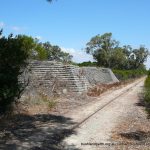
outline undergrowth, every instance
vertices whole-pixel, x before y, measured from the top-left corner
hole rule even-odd
[[[150,74],[149,74],[146,79],[144,85],[144,100],[146,108],[147,113],[150,115]]]
[[[110,84],[98,84],[88,90],[87,95],[90,96],[95,97],[99,96],[103,93],[110,89],[114,88],[118,88],[122,86],[126,86],[125,85],[134,81],[133,79],[129,79],[127,80],[126,80],[114,83]]]
[[[141,77],[147,74],[147,71],[145,70],[112,70],[115,75],[120,81],[124,81],[129,79],[133,79]]]

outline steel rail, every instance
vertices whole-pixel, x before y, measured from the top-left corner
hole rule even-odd
[[[133,87],[137,86],[139,84],[143,81],[143,79],[139,81],[138,80],[138,84],[137,81],[135,84],[124,91],[122,92],[124,93],[119,94],[119,95],[112,99],[108,102],[102,106],[97,109],[97,110],[92,113],[87,117],[72,127],[71,130],[73,130],[77,128],[89,119],[95,115],[95,114],[103,109],[114,101],[121,97],[122,96],[127,93],[132,89],[133,89]]]

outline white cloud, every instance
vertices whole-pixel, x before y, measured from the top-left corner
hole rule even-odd
[[[12,26],[11,29],[17,32],[23,31],[22,30],[22,28],[17,26]]]
[[[93,57],[82,50],[76,50],[72,48],[61,48],[62,50],[63,51],[68,53],[72,55],[73,57],[73,61],[79,63],[86,61],[93,61]]]
[[[43,37],[39,36],[34,37],[39,40],[42,40],[42,38]]]
[[[10,29],[16,32],[22,32],[28,28],[25,27],[13,26],[9,27],[12,28]]]
[[[5,24],[4,22],[0,22],[0,28],[2,28],[6,25]]]
[[[92,55],[90,55],[85,52],[81,50],[76,50],[72,48],[67,48],[61,47],[62,51],[66,52],[72,55],[73,57],[73,61],[79,63],[86,61],[94,61]],[[150,69],[150,55],[147,60],[144,64],[145,64],[147,69]]]

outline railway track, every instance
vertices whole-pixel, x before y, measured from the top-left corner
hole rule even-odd
[[[117,96],[113,98],[105,104],[97,109],[97,110],[92,113],[85,118],[81,121],[72,127],[71,130],[73,130],[77,128],[92,117],[97,113],[106,107],[113,102],[127,93],[131,90],[133,89],[133,87],[137,86],[139,84],[143,81],[143,77],[142,79],[137,81],[137,82],[127,89]]]

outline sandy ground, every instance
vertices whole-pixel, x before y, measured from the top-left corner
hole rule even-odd
[[[120,148],[124,146],[123,140],[118,142],[117,138],[112,138],[112,131],[113,131],[115,127],[119,126],[119,124],[123,123],[124,120],[129,121],[127,118],[129,118],[133,121],[134,118],[131,117],[135,116],[138,117],[136,113],[136,109],[137,109],[135,104],[137,104],[139,100],[139,94],[142,90],[144,80],[143,80],[137,85],[134,84],[136,83],[133,83],[121,89],[106,95],[99,98],[101,100],[95,104],[88,106],[83,109],[78,110],[78,114],[76,115],[72,115],[72,117],[75,121],[80,120],[84,115],[84,117],[88,114],[97,109],[96,107],[100,107],[109,101],[115,96],[115,97],[119,94],[123,92],[130,87],[134,85],[136,85],[126,93],[119,97],[114,101],[100,111],[98,112],[82,124],[75,130],[76,134],[72,135],[64,140],[65,145],[66,145],[65,149],[76,149],[74,148],[86,150],[111,149],[116,149],[116,144]],[[146,147],[150,146],[148,143]],[[115,146],[112,146],[113,143]],[[80,113],[80,118],[79,116]]]
[[[150,128],[149,126],[149,122],[146,118],[146,115],[142,107],[136,105],[139,99],[139,94],[142,90],[144,78],[138,80],[119,89],[112,89],[104,93],[100,96],[96,98],[92,101],[89,101],[83,105],[76,107],[72,107],[71,111],[66,111],[67,113],[58,114],[52,113],[44,113],[28,115],[22,114],[16,115],[9,119],[4,120],[0,120],[0,150],[66,150],[91,150],[116,149],[120,150],[121,149],[125,150],[128,148],[124,148],[125,143],[119,144],[125,141],[129,143],[132,141],[135,142],[140,142],[135,139],[128,139],[125,133],[128,135],[136,129],[141,136],[142,132],[146,136],[148,136]],[[77,128],[70,130],[73,126],[74,127],[83,120],[97,110],[105,105],[110,101],[117,97],[118,98],[88,119]],[[147,130],[143,128],[142,122],[147,128]],[[141,80],[141,81],[137,86],[136,84]],[[124,94],[120,97],[118,97],[120,94]],[[143,149],[143,146],[137,149]],[[141,142],[145,143],[145,139]],[[112,144],[117,144],[113,147]],[[140,125],[142,128],[138,129]],[[146,145],[145,149],[149,147]],[[133,89],[127,90],[132,87]],[[124,91],[128,90],[127,93]],[[134,150],[135,147],[131,148]],[[137,137],[137,134],[134,136]]]

